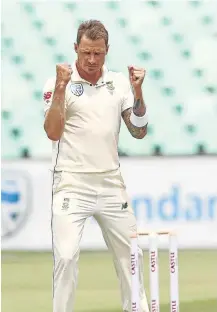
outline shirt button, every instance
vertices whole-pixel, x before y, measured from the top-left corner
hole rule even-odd
[[[89,85],[92,86],[92,84]]]

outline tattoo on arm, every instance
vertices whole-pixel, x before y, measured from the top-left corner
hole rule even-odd
[[[145,114],[146,110],[145,104],[142,96],[141,99],[135,99],[135,101],[133,107],[133,111],[135,115],[139,116],[143,116]]]
[[[134,103],[134,107],[133,105],[134,110],[136,110],[140,107],[141,103],[140,99],[136,99]]]
[[[147,125],[143,127],[137,127],[132,124],[130,120],[130,116],[132,111],[132,108],[128,108],[130,109],[126,109],[122,114],[123,119],[129,131],[134,138],[141,139],[146,135],[147,131]],[[143,112],[143,114],[141,116],[145,114]]]
[[[136,99],[133,107],[135,110],[139,108],[141,104],[140,99],[137,99],[137,101]]]

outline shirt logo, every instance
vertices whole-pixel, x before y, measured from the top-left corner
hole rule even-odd
[[[115,88],[113,84],[113,81],[108,81],[107,83],[106,81],[106,86],[108,90],[114,90]]]
[[[128,203],[126,201],[123,205],[122,203],[122,207],[121,210],[123,210],[127,208],[128,207]]]
[[[45,92],[43,97],[45,102],[48,103],[49,103],[52,95],[52,92]]]
[[[72,83],[70,87],[71,88],[71,92],[76,96],[80,96],[82,95],[84,91],[83,86],[81,83]]]
[[[62,210],[68,210],[69,209],[69,205],[70,199],[68,198],[64,198],[62,206]]]

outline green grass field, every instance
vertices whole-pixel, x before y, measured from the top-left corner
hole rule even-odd
[[[40,253],[2,252],[2,312],[51,312],[51,288],[52,266],[52,257],[50,253]],[[217,312],[217,251],[179,251],[180,299],[180,312]],[[120,299],[118,285],[110,254],[106,252],[82,252],[79,265],[80,270],[79,277],[79,283],[76,295],[76,302],[75,311],[104,312],[121,312]],[[169,285],[168,262],[168,252],[160,252],[160,280],[161,312],[169,312]],[[148,280],[147,252],[144,253],[145,279],[145,286],[148,289],[149,278]]]

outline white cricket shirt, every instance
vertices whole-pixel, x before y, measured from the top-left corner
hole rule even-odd
[[[73,71],[71,79],[66,88],[65,97],[65,101],[66,119],[64,131],[61,138],[58,142],[53,142],[52,169],[58,171],[83,172],[91,173],[98,172],[105,172],[117,169],[119,167],[118,146],[118,141],[121,122],[121,113],[125,110],[133,106],[134,100],[129,81],[123,74],[110,71],[104,66],[102,76],[95,86],[80,78],[75,63],[72,67]],[[45,112],[50,108],[55,86],[56,77],[47,80],[43,91],[44,95]]]

